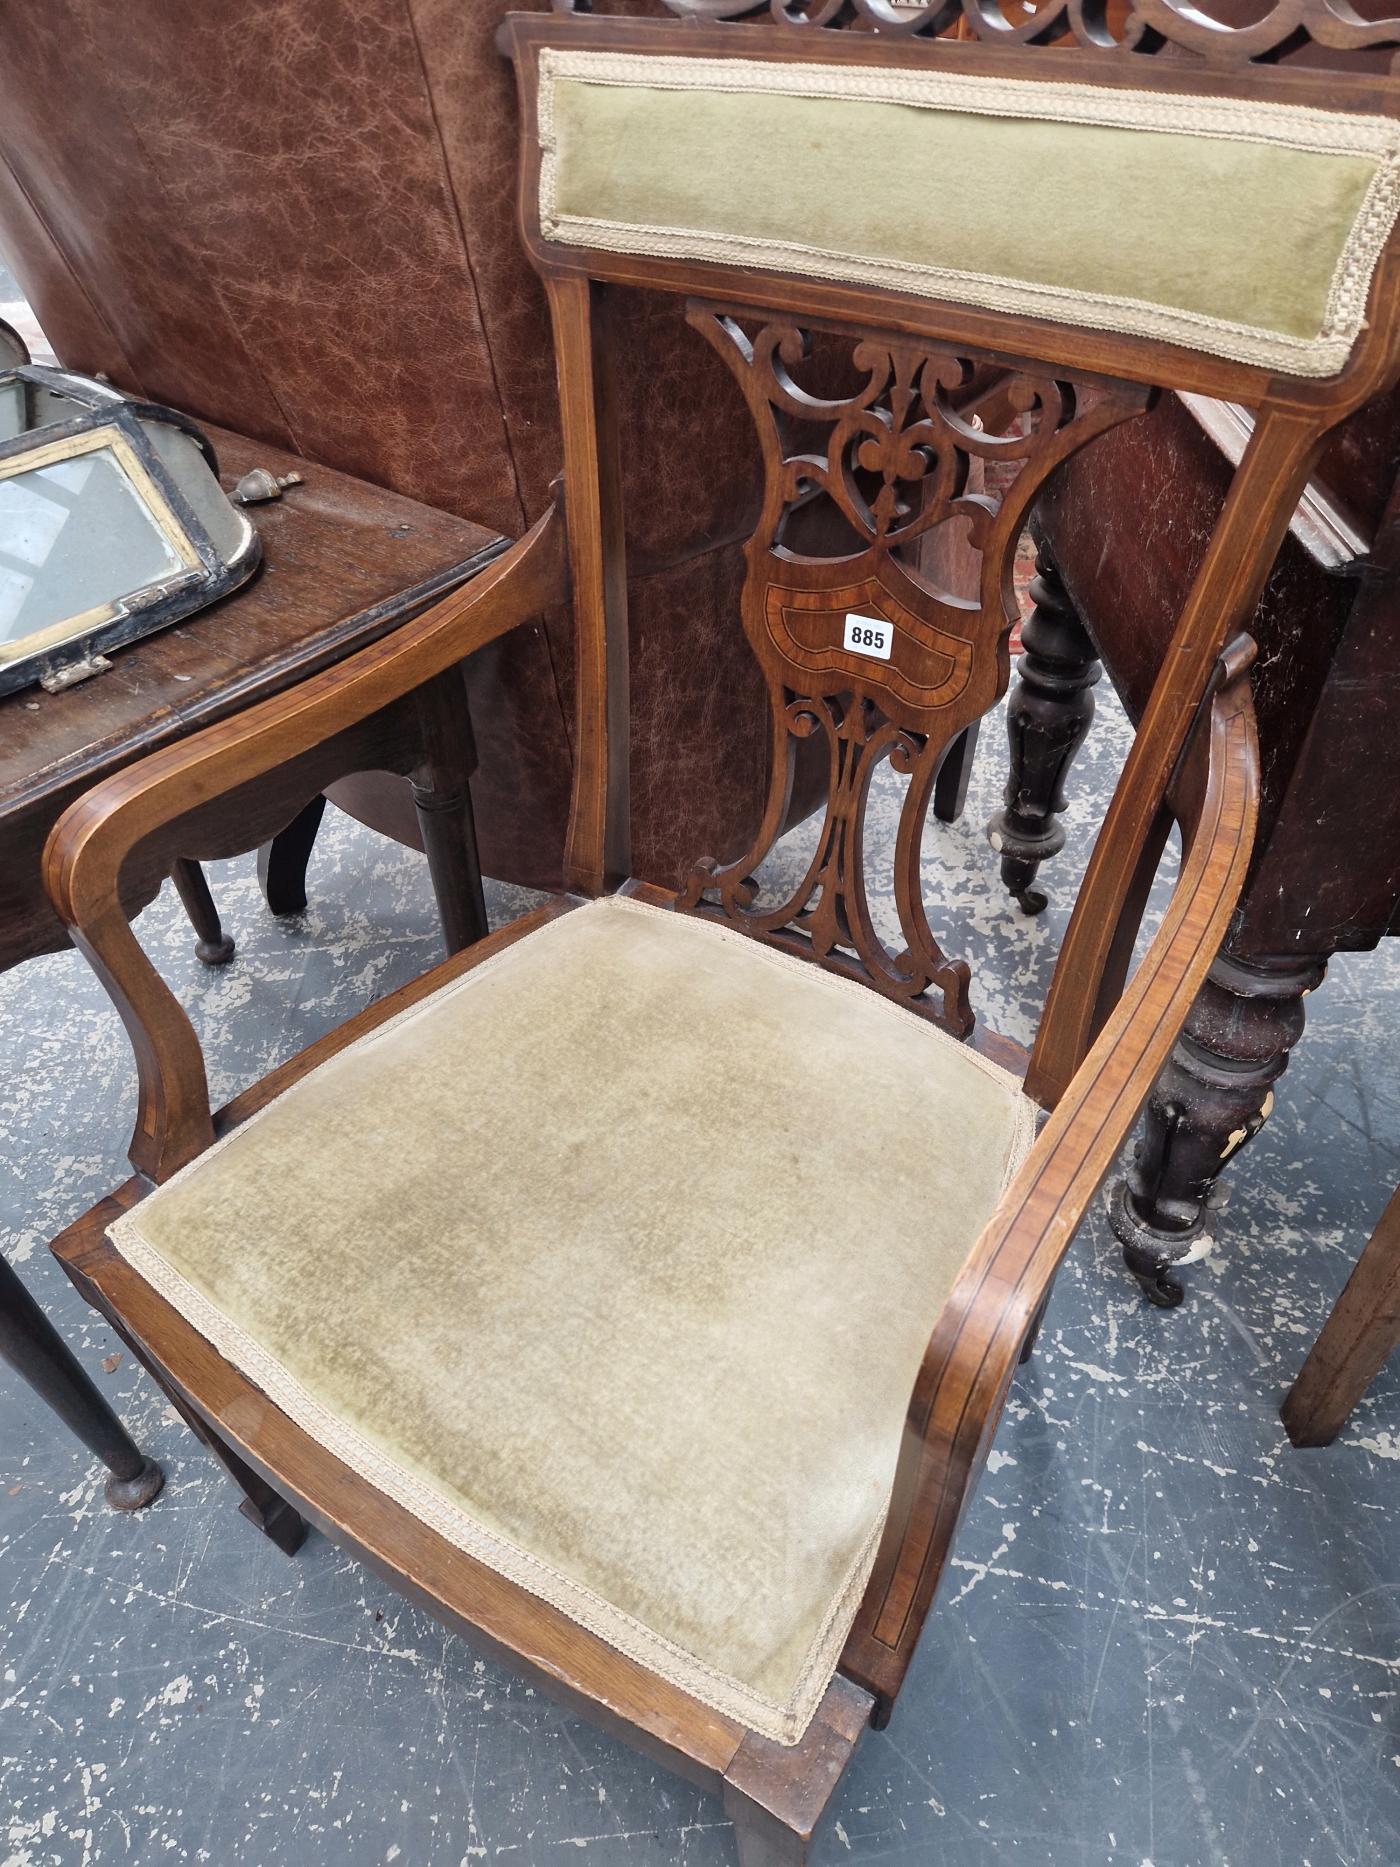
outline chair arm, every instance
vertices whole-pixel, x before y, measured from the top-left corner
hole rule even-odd
[[[886,1716],[904,1676],[959,1521],[985,1461],[1023,1343],[1075,1231],[1132,1129],[1215,956],[1245,879],[1258,811],[1258,749],[1246,671],[1253,654],[1235,654],[1233,643],[1222,658],[1224,682],[1209,706],[1203,807],[1164,921],[1118,1004],[978,1239],[940,1315],[911,1397],[884,1539],[841,1663],[843,1672],[876,1693]]]
[[[561,511],[553,506],[527,535],[472,580],[384,639],[288,691],[161,750],[103,781],[70,806],[54,827],[44,853],[44,884],[55,909],[117,1005],[137,1056],[140,1099],[130,1157],[138,1171],[159,1182],[200,1153],[214,1138],[203,1059],[192,1025],[132,934],[118,898],[122,864],[141,841],[184,814],[287,763],[401,698],[498,636],[567,599],[569,588],[566,530]]]

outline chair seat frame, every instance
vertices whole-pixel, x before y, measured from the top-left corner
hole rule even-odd
[[[523,113],[522,227],[553,306],[565,449],[562,498],[527,535],[469,584],[392,636],[293,691],[147,759],[87,794],[53,831],[45,877],[56,908],[117,1004],[136,1050],[140,1090],[131,1179],[54,1241],[59,1260],[248,1492],[253,1517],[289,1548],[305,1519],[478,1649],[680,1774],[725,1797],[746,1867],[796,1863],[864,1727],[888,1719],[994,1433],[1015,1367],[1074,1233],[1134,1124],[1223,937],[1247,869],[1257,808],[1258,767],[1244,626],[1319,450],[1334,425],[1400,375],[1400,251],[1392,238],[1371,285],[1367,328],[1342,374],[1321,382],[1281,378],[1157,342],[763,272],[554,247],[539,235],[533,84],[539,51],[558,42],[820,60],[851,57],[845,34],[512,15],[502,33],[520,79]],[[660,906],[685,907],[680,895],[629,879],[626,576],[607,293],[612,285],[655,286],[710,303],[895,333],[1010,370],[1043,363],[1117,384],[1180,387],[1255,406],[1259,415],[1090,862],[1025,1079],[1028,1092],[1051,1112],[1039,1138],[978,1239],[937,1322],[909,1403],[885,1537],[836,1675],[802,1741],[782,1747],[689,1697],[451,1545],[308,1438],[133,1271],[104,1237],[114,1218],[337,1051],[560,914],[620,886]],[[140,948],[119,907],[122,867],[160,852],[199,857],[201,807],[292,761],[312,772],[336,737],[548,607],[572,600],[576,632],[575,783],[564,894],[355,1017],[214,1114],[191,1024]],[[1089,52],[865,40],[861,59],[1005,72],[1007,59],[1100,83],[1130,83],[1142,73]],[[1317,79],[1288,73],[1227,75],[1153,69],[1154,86],[1318,100]],[[1183,826],[1182,870],[1163,922],[1129,981],[1127,971],[1145,898],[1173,817]],[[1400,85],[1363,79],[1344,106],[1400,115]]]

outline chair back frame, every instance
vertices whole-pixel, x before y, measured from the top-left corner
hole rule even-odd
[[[689,23],[513,14],[498,36],[516,66],[521,105],[520,225],[554,309],[565,449],[575,605],[578,730],[566,881],[591,896],[627,876],[626,577],[607,310],[610,285],[647,287],[687,296],[690,318],[733,368],[756,419],[765,463],[765,507],[749,549],[743,622],[770,685],[773,776],[762,829],[738,861],[699,857],[679,906],[719,916],[900,999],[962,1037],[972,1030],[967,967],[939,951],[917,888],[921,831],[939,764],[961,731],[1006,691],[1014,607],[1010,566],[1025,517],[1047,474],[1098,433],[1146,408],[1162,387],[1215,396],[1257,409],[1257,423],[1184,609],[1081,890],[1026,1078],[1028,1094],[1053,1107],[1118,999],[1144,896],[1140,868],[1220,650],[1248,621],[1297,501],[1330,429],[1399,374],[1400,243],[1393,228],[1371,276],[1367,319],[1342,370],[1327,378],[1284,375],[1179,343],[782,271],[655,252],[617,252],[550,239],[542,219],[541,55],[558,48],[680,59],[962,74],[1128,89],[1172,100],[1201,97],[1313,106],[1366,116],[1400,117],[1400,83],[1239,66],[1252,53],[1235,48],[1232,69],[1097,50],[1030,50],[1049,28],[1029,21],[1008,46],[914,36],[908,16],[889,34],[885,0],[861,0],[874,34],[696,23],[753,7],[667,0]],[[808,875],[780,908],[758,911],[752,873],[784,822],[797,737],[824,734],[831,764],[826,821]],[[910,776],[895,856],[895,891],[905,949],[891,953],[877,938],[865,898],[863,826],[870,774],[883,755]],[[983,559],[980,609],[973,613],[918,577],[917,539],[956,515],[970,516]],[[784,548],[784,524],[818,488],[837,506],[857,538],[847,555],[818,561]],[[795,378],[810,332],[844,336],[866,383],[855,393],[821,398]],[[1024,463],[1000,507],[965,492],[969,459],[1015,453]],[[890,663],[842,650],[840,626],[852,608],[894,624]],[[1174,15],[1136,29],[1142,47],[1163,43]],[[1029,412],[1030,436],[1002,437],[1009,413]],[[814,421],[829,429],[825,455],[809,443]]]

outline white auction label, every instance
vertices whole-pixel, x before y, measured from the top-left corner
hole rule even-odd
[[[886,619],[847,612],[843,645],[847,650],[884,660],[890,660],[894,626]]]

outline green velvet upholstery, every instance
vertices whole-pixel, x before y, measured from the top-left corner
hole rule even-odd
[[[1102,86],[748,60],[549,50],[540,55],[541,226],[546,238],[611,251],[668,254],[888,286],[925,295],[1166,339],[1243,362],[1317,376],[1340,369],[1362,324],[1366,288],[1400,201],[1396,124],[1384,119],[1232,99],[1151,96]]]
[[[111,1230],[116,1247],[230,1359],[318,1440],[450,1539],[718,1709],[787,1744],[800,1737],[829,1680],[868,1573],[888,1502],[906,1406],[925,1345],[957,1272],[1033,1134],[1033,1111],[1014,1078],[877,994],[710,923],[614,898],[566,913],[332,1059],[150,1196]]]

